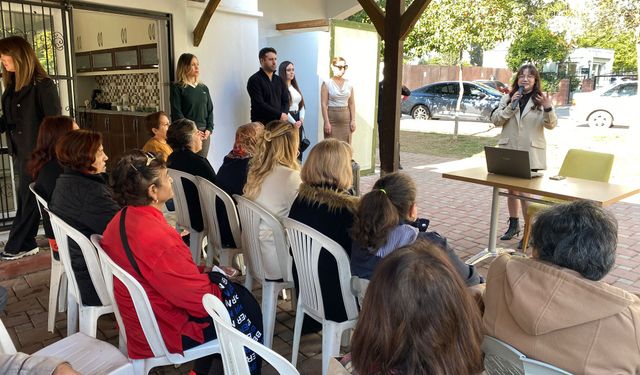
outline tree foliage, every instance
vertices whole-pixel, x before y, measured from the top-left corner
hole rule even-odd
[[[512,43],[509,49],[506,59],[507,65],[511,70],[516,71],[523,63],[532,62],[536,67],[541,68],[545,63],[552,62],[563,62],[568,56],[570,52],[570,47],[566,41],[563,34],[558,34],[554,33],[544,26],[539,26],[516,38]]]
[[[640,27],[640,0],[589,0],[588,10],[582,17],[585,28],[584,32],[577,40],[577,46],[582,47],[608,48],[615,50],[613,69],[620,72],[636,70],[638,66],[636,44],[640,42],[634,31]]]

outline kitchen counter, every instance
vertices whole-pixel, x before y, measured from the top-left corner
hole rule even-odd
[[[95,113],[101,114],[118,115],[137,116],[141,117],[145,117],[155,112],[129,111],[122,111],[102,109],[87,109],[83,107],[78,108],[78,112]]]

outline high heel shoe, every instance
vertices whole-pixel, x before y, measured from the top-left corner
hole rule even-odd
[[[507,230],[500,239],[501,241],[509,240],[520,235],[521,229],[519,225],[519,218],[510,217],[509,220],[509,226]]]

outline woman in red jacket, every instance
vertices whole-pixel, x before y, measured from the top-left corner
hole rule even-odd
[[[119,160],[113,174],[114,196],[126,209],[115,215],[104,232],[101,245],[112,260],[140,282],[146,292],[168,350],[173,353],[181,353],[185,350],[216,338],[214,327],[202,304],[202,296],[208,292],[221,298],[221,290],[212,283],[206,273],[200,273],[192,258],[191,253],[176,230],[167,223],[162,213],[165,202],[172,197],[171,179],[168,175],[165,163],[154,154],[134,150]],[[133,302],[124,285],[114,279],[115,298],[126,329],[128,356],[135,359],[148,358],[153,356],[139,322]],[[127,241],[138,270],[136,270],[127,256],[120,233],[120,221],[123,214]],[[196,373],[207,373],[211,362],[211,357],[196,361],[195,367]]]

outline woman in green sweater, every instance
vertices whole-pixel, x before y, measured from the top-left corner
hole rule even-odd
[[[209,150],[210,140],[214,125],[213,120],[213,105],[208,87],[199,82],[199,63],[197,57],[189,53],[183,53],[178,60],[176,71],[176,82],[172,84],[170,92],[171,112],[171,117],[172,121],[184,118],[194,121],[203,138],[202,150],[198,154],[206,158]]]

